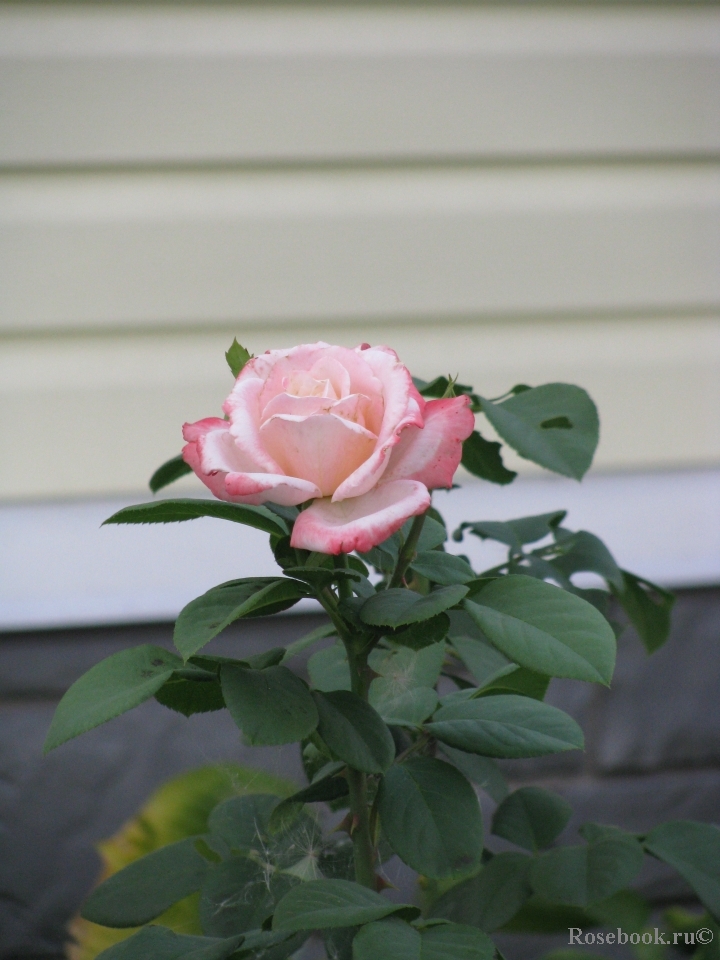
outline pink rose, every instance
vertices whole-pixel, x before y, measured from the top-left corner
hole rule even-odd
[[[430,489],[450,486],[462,454],[462,442],[473,431],[474,421],[467,396],[426,401],[415,389],[409,372],[390,348],[362,346],[352,349],[320,343],[267,352],[246,364],[223,408],[229,419],[209,418],[184,426],[184,459],[218,499],[257,505],[268,502],[289,506],[315,501],[296,518],[291,546],[330,554],[368,550],[395,532],[409,517],[423,513],[430,506]]]

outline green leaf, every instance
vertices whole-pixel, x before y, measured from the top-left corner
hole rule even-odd
[[[605,618],[589,603],[559,588],[530,577],[510,575],[491,582],[471,601],[465,601],[465,609],[494,645],[513,661],[540,674],[609,684],[613,673],[616,650],[615,635]]]
[[[402,690],[392,678],[375,678],[370,685],[369,702],[387,724],[393,725],[417,727],[437,709],[438,697],[434,690],[426,687],[416,687]]]
[[[493,960],[495,953],[495,946],[491,939],[482,932],[474,927],[455,924],[433,926],[424,930],[422,936],[420,960]]]
[[[555,511],[551,513],[530,516],[509,521],[486,521],[464,522],[453,533],[453,540],[461,541],[466,530],[483,540],[490,539],[506,544],[513,554],[521,554],[523,545],[534,543],[554,533],[567,514],[567,511]]]
[[[509,788],[504,776],[495,761],[489,758],[467,753],[443,744],[443,752],[446,756],[460,771],[467,779],[481,788],[498,804],[502,802],[509,793]]]
[[[352,949],[353,960],[380,960],[380,958],[392,958],[392,960],[421,960],[421,936],[417,930],[405,923],[395,920],[382,920],[367,924],[361,928],[353,940]]]
[[[298,640],[288,645],[281,663],[285,663],[297,656],[306,649],[323,639],[333,636],[336,632],[334,625],[331,622],[320,626],[299,638]]]
[[[195,838],[188,838],[164,847],[141,858],[108,878],[90,894],[82,910],[82,916],[87,920],[107,927],[124,928],[140,926],[156,918],[174,904],[200,889],[208,869],[208,862],[195,850]]]
[[[455,924],[436,924],[420,932],[407,924],[392,920],[386,920],[369,924],[361,928],[353,942],[353,960],[378,960],[385,957],[394,960],[492,960],[495,950],[492,941],[480,931],[474,928]]]
[[[443,524],[426,513],[416,550],[419,552],[431,551],[445,543],[447,539],[447,530]],[[407,539],[412,525],[412,519],[402,527],[403,540]]]
[[[149,482],[150,489],[154,493],[177,480],[193,472],[191,467],[185,462],[181,454],[180,454],[163,463],[153,474]]]
[[[516,394],[497,404],[480,397],[481,409],[500,436],[523,457],[557,473],[580,480],[590,467],[599,437],[599,422],[596,407],[587,393],[579,387],[561,383],[551,383]]]
[[[485,440],[478,431],[474,431],[463,443],[462,450],[462,465],[473,475],[497,484],[506,485],[513,481],[518,474],[514,471],[508,470],[504,465],[501,454],[501,443]]]
[[[371,669],[381,677],[394,680],[397,684],[407,689],[414,686],[433,687],[439,678],[445,656],[445,646],[441,643],[414,651],[406,647],[377,648],[369,655],[368,662]]]
[[[538,787],[529,786],[518,789],[505,798],[495,812],[492,823],[492,832],[527,850],[534,852],[550,846],[567,824],[572,813],[572,807],[563,797]]]
[[[615,835],[608,835],[584,846],[561,847],[549,850],[537,857],[531,869],[530,878],[534,890],[544,898],[559,903],[583,907],[606,899],[631,883],[642,867],[643,853],[641,845],[629,835],[616,831]]]
[[[473,877],[452,888],[440,898],[430,911],[433,916],[445,918],[455,922],[469,924],[490,933],[505,925],[520,909],[529,898],[532,892],[528,878],[532,858],[524,854],[514,853],[502,853],[496,855]]]
[[[220,684],[216,678],[211,680],[194,680],[173,676],[155,693],[155,698],[159,703],[188,717],[197,713],[216,711],[224,709],[225,705]]]
[[[418,552],[410,567],[416,572],[425,577],[433,583],[443,585],[464,584],[474,579],[476,575],[468,563],[460,557],[437,550]]]
[[[495,695],[499,693],[518,693],[539,700],[543,700],[547,692],[551,678],[543,674],[536,673],[523,667],[519,667],[512,672],[508,671],[483,688],[482,696]]]
[[[434,716],[433,721],[425,725],[427,730],[440,741],[461,750],[497,758],[516,758],[538,756],[574,749],[581,749],[584,743],[582,731],[573,719],[555,707],[526,697],[514,695],[500,695],[444,705]]]
[[[495,648],[484,642],[469,636],[455,635],[450,638],[452,646],[479,686],[484,686],[505,675],[517,670],[517,665],[511,662]]]
[[[348,795],[349,789],[347,778],[335,772],[312,782],[308,787],[301,790],[284,800],[275,807],[270,818],[269,827],[272,833],[282,829],[294,820],[297,814],[305,803],[328,802],[340,799]]]
[[[395,755],[395,745],[387,726],[373,708],[359,697],[348,691],[336,691],[327,693],[313,693],[319,716],[318,733],[324,742],[336,757],[355,769],[368,773],[382,773],[391,766]]]
[[[347,655],[343,645],[338,642],[312,655],[308,661],[308,671],[313,688],[325,692],[351,689],[351,681]]]
[[[298,741],[308,736],[318,725],[318,713],[311,695],[302,680],[285,666],[274,666],[259,671],[231,665],[224,665],[221,670],[222,691],[231,716],[243,733],[246,742],[252,745],[276,745]]]
[[[235,337],[230,347],[226,352],[225,357],[234,378],[237,378],[244,367],[253,356],[248,350],[239,344]]]
[[[113,945],[98,955],[97,960],[225,960],[233,954],[243,939],[240,935],[221,940],[214,938],[177,934],[163,926],[149,926],[142,929],[132,936]]]
[[[63,743],[127,711],[154,696],[170,677],[174,669],[182,666],[181,658],[163,649],[149,644],[117,652],[97,664],[75,682],[62,698],[56,709],[44,747],[46,753]]]
[[[245,858],[235,857],[211,868],[203,885],[199,905],[200,920],[203,930],[211,935],[223,937],[235,933],[258,929],[274,912],[276,904],[298,881],[286,875],[274,873],[269,876],[264,864]]]
[[[412,906],[392,903],[377,893],[350,881],[322,879],[300,884],[289,891],[277,906],[273,919],[273,930],[293,931],[349,927],[372,922],[396,914],[409,919],[416,917],[420,911]]]
[[[265,616],[287,609],[309,593],[307,587],[298,581],[282,578],[246,578],[222,584],[211,589],[185,606],[176,621],[173,638],[175,646],[186,659],[194,654],[232,623],[240,618]]]
[[[613,591],[640,637],[648,653],[652,653],[663,645],[669,637],[671,622],[671,613],[675,600],[674,595],[650,582],[623,570],[622,572],[623,588],[619,591]]]
[[[279,798],[275,795],[262,793],[229,798],[214,808],[208,820],[208,828],[212,835],[222,840],[231,851],[247,855],[252,852],[261,853],[269,838],[268,825],[273,811],[278,803]]]
[[[464,598],[469,590],[461,584],[439,588],[424,596],[403,588],[393,588],[382,591],[365,601],[360,611],[360,618],[364,623],[374,626],[387,626],[395,628],[426,620],[454,606]]]
[[[275,960],[285,960],[289,957],[294,956],[307,939],[307,933],[287,934],[263,930],[247,931],[240,948],[231,960]]]
[[[217,500],[187,499],[164,500],[131,506],[122,509],[104,521],[103,525],[112,524],[141,524],[181,522],[202,517],[210,517],[232,521],[253,527],[275,536],[285,536],[288,532],[287,525],[280,517],[265,507],[229,503]]]
[[[446,637],[450,625],[450,621],[447,614],[442,613],[425,621],[410,626],[392,634],[392,640],[395,644],[407,646],[411,649],[418,650],[439,642]]]
[[[392,848],[404,862],[423,875],[437,879],[468,871],[479,864],[483,846],[482,821],[480,807],[473,788],[456,768],[442,761],[427,757],[417,757],[392,766],[381,782],[377,802],[383,832]]]
[[[720,920],[720,828],[715,825],[693,821],[674,821],[660,825],[652,830],[645,839],[645,848],[649,853],[673,867],[687,881],[716,920]]]
[[[586,531],[581,530],[558,542],[564,551],[551,561],[552,567],[558,569],[568,577],[577,572],[594,572],[601,576],[618,590],[622,590],[623,586],[622,574],[609,550],[597,536]]]
[[[386,723],[416,726],[433,713],[437,706],[438,698],[433,688],[438,679],[445,655],[445,644],[439,643],[415,651],[406,647],[394,647],[389,650],[376,648],[369,657],[369,667],[379,675],[371,682],[369,690],[369,701]]]

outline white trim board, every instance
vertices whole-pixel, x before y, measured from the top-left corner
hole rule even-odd
[[[213,585],[236,577],[271,574],[276,570],[264,534],[233,524],[208,519],[159,527],[100,527],[101,521],[123,505],[143,498],[0,505],[0,630],[14,630],[172,620],[185,603]],[[604,538],[621,565],[665,586],[697,586],[720,583],[720,470],[707,470],[591,476],[581,484],[555,477],[523,478],[506,489],[468,480],[460,490],[434,495],[451,528],[464,519],[505,519],[567,507],[570,529],[587,528]],[[491,565],[498,556],[496,548],[470,538],[461,545],[450,542],[454,552],[467,551],[478,564]]]
[[[378,159],[575,155],[688,154],[717,150],[720,143],[719,71],[720,17],[715,9],[475,9],[444,4],[438,9],[280,9],[106,5],[100,8],[24,4],[0,11],[0,85],[3,89],[0,128],[0,164],[39,164]]]

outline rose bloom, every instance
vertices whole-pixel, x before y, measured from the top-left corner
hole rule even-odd
[[[268,351],[246,363],[223,407],[228,419],[209,418],[184,426],[183,458],[216,497],[226,501],[256,505],[268,502],[288,506],[311,502],[295,520],[291,546],[331,554],[367,550],[385,540],[409,518],[424,512],[430,504],[430,489],[450,486],[462,454],[462,443],[475,427],[467,396],[426,401],[414,387],[410,373],[390,348],[365,345],[352,349],[320,343]]]

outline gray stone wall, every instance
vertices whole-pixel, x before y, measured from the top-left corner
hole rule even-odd
[[[186,719],[151,702],[61,747],[43,760],[40,750],[57,700],[72,681],[98,660],[124,647],[147,642],[170,646],[170,625],[0,635],[0,960],[61,957],[65,925],[96,878],[99,862],[92,844],[116,831],[159,784],[180,771],[222,759],[260,765],[280,775],[303,779],[296,748],[248,750],[225,712]],[[629,630],[621,640],[618,665],[612,689],[554,680],[548,699],[577,717],[587,734],[586,753],[505,764],[513,783],[535,781],[565,794],[577,811],[567,831],[568,840],[580,823],[596,819],[643,832],[662,820],[682,817],[720,822],[720,588],[683,591],[678,598],[672,636],[666,647],[649,659]],[[320,622],[316,616],[285,616],[241,626],[214,642],[215,650],[237,656],[290,641]],[[682,883],[659,865],[649,865],[639,881],[640,889],[659,904],[690,897]],[[504,942],[509,960],[537,956],[544,948],[527,938],[513,937]]]

